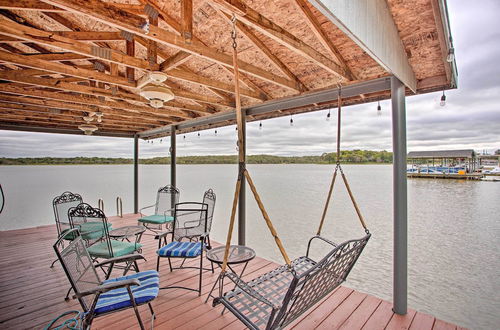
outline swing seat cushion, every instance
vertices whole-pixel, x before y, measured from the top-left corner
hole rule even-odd
[[[157,251],[158,256],[163,257],[174,257],[191,258],[196,257],[200,255],[202,251],[200,242],[182,242],[174,241],[164,246]]]
[[[134,298],[137,305],[146,303],[156,298],[159,292],[159,273],[153,270],[149,270],[104,281],[103,284],[130,279],[138,279],[142,283],[138,286],[135,285],[130,287]],[[95,313],[99,314],[133,306],[128,292],[126,288],[119,288],[117,289],[111,290],[100,295],[96,304]]]
[[[163,224],[174,221],[174,217],[173,216],[157,215],[149,215],[151,216],[146,216],[139,219],[138,221],[143,223],[158,224]]]

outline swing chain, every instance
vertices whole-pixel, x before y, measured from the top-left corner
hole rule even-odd
[[[237,38],[236,27],[236,17],[234,13],[231,19],[232,25],[232,30],[231,34],[232,44],[233,49],[236,49],[237,47],[236,36]]]

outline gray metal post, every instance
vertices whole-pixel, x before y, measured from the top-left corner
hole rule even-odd
[[[139,207],[138,208],[139,203],[138,192],[138,168],[139,148],[139,137],[138,135],[134,135],[134,213],[138,213]]]
[[[407,313],[407,192],[406,159],[407,152],[406,143],[405,87],[394,75],[391,80],[392,115],[393,157],[393,196],[394,238],[393,293],[393,311],[397,314],[403,315]]]
[[[238,245],[245,245],[246,241],[246,182],[245,178],[242,179],[238,203]],[[242,127],[243,141],[244,141],[243,145],[244,163],[239,165],[239,169],[241,172],[241,167],[246,165],[246,111],[242,109],[242,119],[243,123]]]
[[[176,128],[175,126],[171,126],[171,137],[170,156],[171,162],[170,166],[171,174],[170,172],[171,185],[175,187],[177,187],[176,182]]]

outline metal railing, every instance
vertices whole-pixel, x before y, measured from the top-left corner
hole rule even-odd
[[[104,212],[104,203],[103,199],[99,198],[98,203],[98,208]]]
[[[118,216],[122,218],[123,218],[123,210],[122,201],[121,197],[117,197],[116,199],[116,203],[117,215]]]

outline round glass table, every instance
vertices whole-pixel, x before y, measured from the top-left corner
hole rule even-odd
[[[239,245],[230,245],[229,249],[228,260],[228,267],[232,272],[236,274],[234,270],[230,265],[244,264],[243,268],[239,276],[241,279],[247,266],[249,261],[255,258],[256,254],[254,250],[248,247]],[[219,246],[208,251],[206,255],[207,259],[213,263],[216,263],[220,267],[222,266],[224,257],[225,250],[225,246]],[[205,304],[211,296],[212,297],[212,293],[219,281],[217,280],[214,284],[211,290],[206,299]]]
[[[111,230],[109,233],[110,238],[119,239],[127,239],[132,236],[136,236],[136,242],[139,242],[142,235],[145,231],[147,229],[143,226],[124,226],[126,227],[122,227]]]

